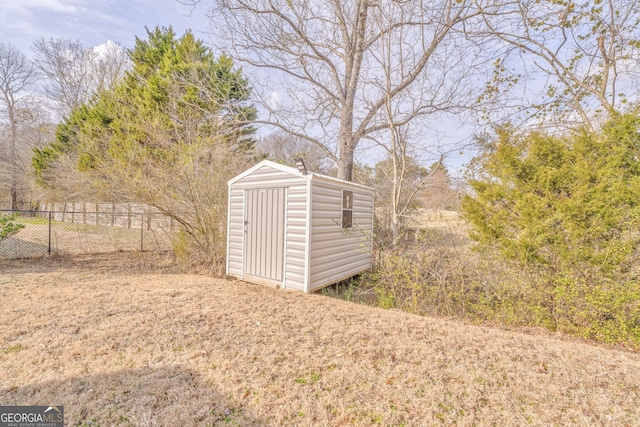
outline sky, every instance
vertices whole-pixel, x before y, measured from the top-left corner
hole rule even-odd
[[[190,28],[196,37],[207,40],[206,30],[209,24],[202,6],[195,9],[181,4],[176,0],[0,0],[0,42],[13,45],[28,56],[32,56],[31,47],[37,38],[61,38],[78,40],[86,47],[98,46],[111,40],[127,48],[133,47],[136,36],[146,38],[145,26],[151,29],[158,25],[167,27],[172,26],[176,34],[180,35]]]
[[[35,40],[41,38],[60,38],[78,40],[84,47],[97,47],[111,40],[127,48],[132,48],[135,43],[135,37],[146,38],[145,27],[151,29],[158,25],[166,27],[172,26],[177,35],[181,35],[190,28],[195,36],[207,43],[210,38],[207,31],[209,24],[205,7],[199,4],[196,8],[182,4],[177,0],[0,0],[0,43],[13,45],[29,57],[33,57],[32,46]],[[455,173],[461,166],[468,154],[455,151],[448,154],[448,160],[455,169],[449,171]],[[381,154],[367,150],[359,156],[358,161],[369,163],[378,161],[385,157]],[[460,125],[454,122],[451,127],[456,128]],[[264,134],[267,130],[261,129],[259,134]],[[438,159],[434,157],[427,164]]]

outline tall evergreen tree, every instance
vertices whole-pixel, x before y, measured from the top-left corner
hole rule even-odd
[[[225,183],[252,154],[254,128],[251,123],[256,118],[256,111],[249,102],[250,90],[248,83],[228,56],[217,57],[189,32],[178,39],[171,28],[157,28],[147,32],[147,40],[137,38],[135,46],[128,53],[134,66],[114,90],[100,93],[88,104],[75,109],[58,128],[55,141],[43,149],[35,152],[33,164],[37,179],[43,185],[72,194],[80,184],[84,186],[84,194],[115,201],[133,201],[151,204],[178,220],[190,236],[210,236],[221,220]],[[206,246],[211,242],[199,242]]]
[[[206,140],[212,143],[222,143],[242,153],[253,148],[252,134],[256,131],[250,123],[255,119],[256,111],[248,102],[250,89],[240,70],[234,68],[233,60],[225,56],[215,59],[211,51],[189,32],[178,39],[171,28],[157,28],[147,32],[148,40],[136,38],[136,46],[128,52],[134,68],[126,74],[123,82],[110,92],[102,92],[90,102],[73,110],[69,117],[58,127],[55,141],[42,150],[36,150],[33,162],[37,178],[44,185],[55,185],[47,172],[62,153],[76,157],[78,169],[85,170],[98,167],[98,160],[112,161],[112,157],[130,157],[132,148],[144,147],[150,152],[170,148],[174,145]]]

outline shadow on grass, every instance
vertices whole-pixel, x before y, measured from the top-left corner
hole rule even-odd
[[[44,382],[31,385],[0,390],[0,405],[63,405],[65,414],[65,426],[109,426],[113,425],[152,426],[239,425],[248,426],[255,426],[267,424],[253,418],[240,402],[233,402],[221,395],[198,374],[179,366],[143,369],[129,369],[111,373]]]
[[[27,240],[20,239],[16,237],[11,237],[4,240],[0,241],[0,259],[11,259],[23,257],[40,257],[48,255],[48,245],[42,244]]]

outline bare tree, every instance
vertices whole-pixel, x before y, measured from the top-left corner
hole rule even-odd
[[[438,168],[428,171],[418,165],[428,158],[431,162],[438,160],[433,164],[440,165],[445,154],[437,144],[428,143],[424,130],[430,129],[429,120],[447,113],[464,113],[475,105],[477,97],[474,80],[484,63],[480,51],[474,52],[463,31],[452,30],[448,33],[446,43],[440,43],[429,56],[426,67],[429,73],[419,73],[412,84],[403,89],[402,93],[396,95],[396,87],[405,77],[404,67],[411,66],[415,60],[415,44],[427,45],[430,41],[424,39],[425,35],[421,26],[407,26],[398,31],[385,31],[396,22],[411,22],[416,10],[395,2],[381,2],[371,15],[373,26],[378,27],[379,40],[372,52],[372,65],[380,77],[372,84],[382,96],[384,104],[378,114],[379,124],[387,125],[367,137],[374,141],[383,149],[387,156],[384,167],[376,167],[378,186],[382,177],[388,181],[388,190],[384,200],[389,203],[390,224],[394,245],[398,242],[402,217],[407,216],[417,205],[416,198]]]
[[[419,206],[420,202],[419,197],[425,189],[432,185],[435,177],[439,174],[444,167],[442,163],[443,156],[428,169],[419,165],[420,157],[417,155],[414,147],[421,144],[415,141],[408,130],[407,126],[395,127],[389,133],[390,144],[387,148],[387,159],[377,164],[375,170],[376,194],[379,200],[378,206],[387,208],[384,216],[388,217],[388,223],[391,233],[393,247],[397,244],[401,235],[401,227],[403,218],[410,216]]]
[[[538,96],[527,101],[521,108],[537,119],[558,124],[577,122],[591,127],[607,115],[619,109],[628,101],[637,102],[640,76],[640,0],[592,0],[581,3],[544,0],[514,0],[499,2],[481,8],[486,26],[485,30],[504,44],[504,57],[496,63],[495,79],[488,84],[488,91],[493,95],[500,92],[499,86],[504,83],[511,85],[518,79],[523,80],[528,93],[536,92]],[[531,80],[536,77],[543,77],[536,82]]]
[[[126,71],[130,69],[130,62],[125,48],[118,44],[112,41],[108,41],[104,44],[93,48],[93,50],[96,55],[93,64],[94,74],[96,75],[94,92],[113,90],[123,77]]]
[[[97,48],[88,48],[83,46],[79,40],[59,39],[48,39],[40,38],[34,43],[35,63],[45,79],[43,85],[45,95],[52,101],[55,109],[62,116],[66,116],[74,109],[88,102],[93,95],[100,90],[113,88],[115,84],[123,75],[128,66],[128,62],[125,50],[116,44],[112,42]]]
[[[55,124],[51,123],[49,111],[42,106],[38,99],[27,99],[17,112],[18,121],[16,129],[15,148],[13,152],[13,157],[10,162],[5,161],[0,157],[0,165],[7,167],[0,167],[0,180],[5,180],[12,183],[11,188],[15,188],[15,198],[12,196],[12,205],[14,209],[27,205],[34,197],[35,184],[32,169],[33,148],[42,148],[52,140],[55,133]],[[4,123],[0,128],[0,149],[9,147],[12,141],[9,123]]]
[[[293,136],[281,130],[278,130],[258,140],[256,144],[256,150],[262,151],[268,155],[271,160],[282,163],[292,165],[294,164],[294,159],[298,157],[303,158],[306,166],[310,171],[328,174],[333,166],[333,162],[326,155],[325,151],[316,145],[305,139]]]
[[[399,101],[410,91],[429,84],[429,80],[421,78],[430,70],[431,64],[454,31],[475,14],[471,1],[443,0],[432,2],[425,1],[393,2],[393,13],[388,13],[376,23],[372,17],[384,7],[390,7],[390,2],[369,0],[342,1],[242,0],[216,0],[211,14],[214,39],[222,50],[231,50],[231,55],[256,69],[269,69],[269,77],[262,89],[260,102],[267,115],[261,122],[281,128],[293,135],[310,141],[321,147],[338,166],[338,178],[351,180],[355,151],[360,142],[388,127],[386,106],[390,100]],[[388,88],[380,90],[380,82],[386,81],[378,66],[376,55],[384,38],[404,45],[403,58],[394,57],[395,72]],[[420,98],[412,97],[412,102],[420,103]],[[201,0],[190,0],[193,5]],[[455,77],[448,82],[456,84]]]
[[[18,193],[18,183],[20,179],[19,154],[21,147],[19,147],[19,133],[20,127],[26,120],[26,112],[27,100],[32,94],[32,89],[38,78],[31,64],[23,53],[10,45],[0,43],[0,98],[6,119],[6,137],[5,151],[0,158],[6,166],[4,170],[8,172],[8,179],[10,183],[10,193],[12,209],[17,209]]]
[[[430,166],[430,176],[425,187],[420,196],[422,207],[430,210],[436,213],[440,214],[444,211],[458,211],[458,202],[460,190],[460,183],[451,177],[446,167],[438,161]]]

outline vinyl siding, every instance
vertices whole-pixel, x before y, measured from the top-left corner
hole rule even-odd
[[[282,285],[287,288],[310,292],[370,269],[373,222],[373,191],[368,188],[321,175],[300,175],[296,169],[264,161],[229,181],[229,212],[227,262],[227,274],[246,279],[245,262],[243,258],[244,244],[245,196],[246,190],[284,188],[286,197],[285,218],[284,267]],[[342,189],[353,191],[352,229],[342,230]]]
[[[307,225],[306,221],[307,189],[308,182],[306,181],[301,185],[293,185],[288,188],[287,207],[287,217],[285,259],[286,261],[284,287],[304,291],[305,251],[305,242]]]
[[[228,252],[228,274],[239,277],[244,279],[243,262],[243,252],[244,214],[243,210],[244,196],[244,190],[255,189],[286,188],[285,257],[283,287],[304,290],[304,285],[306,218],[306,190],[308,183],[308,178],[271,167],[267,164],[257,168],[249,174],[238,179],[231,183],[229,230],[230,234]]]
[[[232,184],[232,188],[263,188],[288,187],[292,185],[301,184],[306,185],[307,179],[301,176],[295,176],[290,173],[273,168],[265,164],[248,175],[243,177]]]
[[[309,290],[312,291],[350,277],[371,268],[371,246],[373,195],[370,190],[333,182],[325,182],[318,180],[313,182],[312,202],[310,275],[311,279]],[[343,230],[341,225],[342,211],[342,189],[353,191],[353,229]]]
[[[243,206],[244,202],[244,193],[242,189],[231,187],[229,194],[228,238],[227,255],[227,274],[242,278],[243,276],[243,254],[244,214]]]

